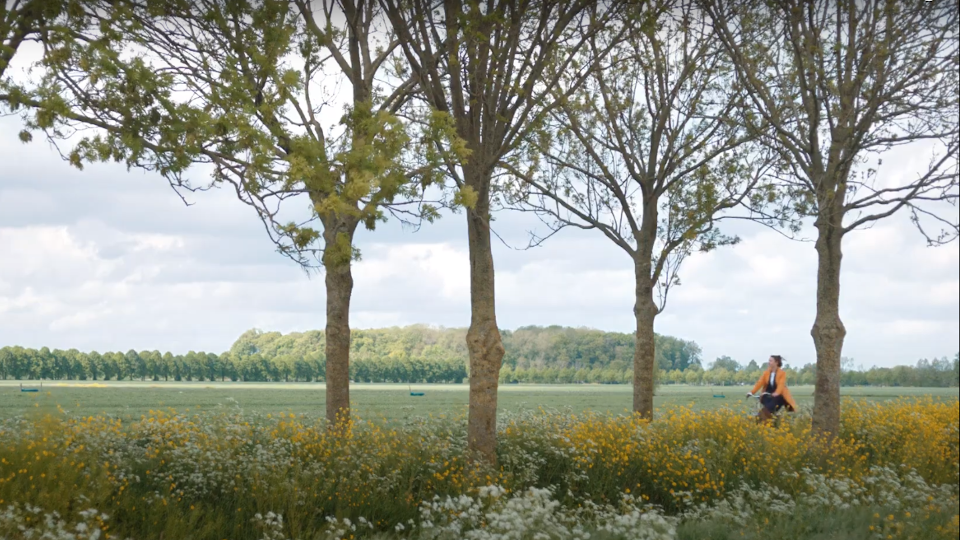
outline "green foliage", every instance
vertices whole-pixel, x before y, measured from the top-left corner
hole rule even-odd
[[[56,39],[77,27],[77,21],[83,17],[77,13],[80,3],[76,0],[29,0],[17,2],[6,1],[0,7],[0,93],[12,83],[5,76],[21,45],[28,40],[35,40],[42,35],[48,39]],[[3,94],[0,94],[0,105],[5,101]]]
[[[953,385],[957,387],[960,382],[960,353],[957,353],[954,358],[953,363]]]
[[[331,268],[346,266],[350,261],[359,259],[359,250],[353,246],[351,238],[346,232],[338,232],[333,235],[327,235],[333,237],[332,241],[327,241],[324,250],[323,259],[324,267]]]
[[[283,334],[250,330],[241,335],[226,353],[189,352],[183,356],[153,351],[107,353],[0,347],[0,379],[203,381],[322,381],[325,373],[325,339],[322,331]],[[631,384],[634,342],[632,334],[553,326],[502,330],[505,354],[499,380],[503,383],[538,383],[561,384],[584,383]],[[461,383],[468,375],[465,330],[414,326],[351,331],[351,378],[357,382]],[[655,342],[660,385],[753,385],[763,372],[754,360],[745,367],[727,356],[718,359],[704,371],[699,348],[694,342],[658,335]],[[931,387],[957,387],[957,360],[939,359],[917,361],[916,365],[843,371],[841,381],[844,386]],[[811,364],[795,369],[787,368],[789,385],[812,385],[815,381],[816,365]]]
[[[960,352],[953,356],[953,385],[955,386],[960,385]]]
[[[457,190],[454,196],[453,202],[455,206],[461,206],[470,209],[474,208],[478,200],[478,194],[475,189],[468,185],[465,185],[458,190]]]
[[[24,113],[28,129],[43,131],[55,140],[72,136],[74,126],[92,127],[68,151],[69,162],[80,169],[86,162],[113,161],[161,173],[178,192],[229,186],[242,202],[254,207],[280,251],[306,267],[315,265],[325,248],[334,251],[325,261],[341,265],[358,256],[351,239],[357,222],[372,230],[393,205],[415,199],[438,178],[435,162],[421,159],[420,143],[411,143],[410,125],[395,114],[397,96],[387,100],[390,89],[375,84],[379,62],[367,57],[336,65],[340,72],[332,76],[325,63],[334,63],[330,54],[358,39],[349,31],[332,27],[343,21],[327,21],[325,30],[293,3],[279,0],[196,3],[174,0],[152,0],[146,3],[123,1],[84,6],[90,13],[100,10],[85,30],[95,40],[65,36],[50,43],[41,84],[13,96],[17,104],[30,106]],[[329,92],[343,81],[354,87],[353,95],[338,123],[325,131],[323,106]],[[281,202],[309,199],[313,220],[292,222],[281,215]],[[387,54],[377,42],[377,33],[361,33],[365,38],[363,54]],[[193,184],[186,177],[199,165],[212,165],[210,180]],[[409,219],[437,219],[436,209],[424,204],[421,213],[404,206]]]
[[[324,333],[316,331],[283,335],[276,332],[265,333],[252,330],[241,335],[228,352],[218,355],[190,352],[185,355],[176,355],[130,351],[125,354],[113,353],[46,352],[14,347],[0,348],[0,377],[19,379],[121,379],[180,380],[303,381],[322,380],[325,372]],[[506,382],[533,382],[556,383],[587,382],[630,383],[634,341],[632,335],[561,327],[526,327],[513,331],[502,331],[506,352],[500,379]],[[466,330],[413,326],[375,330],[352,330],[350,378],[358,382],[404,382],[461,383],[467,376]],[[657,336],[657,362],[666,369],[700,365],[700,352],[696,344],[666,336]],[[52,369],[54,365],[63,365],[59,371]]]
[[[721,356],[715,360],[710,369],[726,369],[730,371],[735,372],[739,371],[741,368],[740,364],[733,359],[728,356]]]
[[[635,341],[631,334],[604,332],[597,330],[553,326],[549,327],[524,327],[514,331],[502,330],[502,338],[506,351],[500,376],[502,382],[572,383],[572,382],[630,383]],[[442,381],[459,382],[466,374],[468,355],[465,343],[466,329],[449,329],[412,326],[377,330],[353,330],[351,336],[351,375],[357,382],[437,382]],[[239,355],[256,353],[268,358],[291,354],[295,356],[318,353],[322,350],[322,339],[311,333],[293,333],[285,335],[249,331],[239,338],[230,351]],[[694,343],[666,336],[657,336],[657,360],[662,369],[683,369],[700,364],[700,348]]]

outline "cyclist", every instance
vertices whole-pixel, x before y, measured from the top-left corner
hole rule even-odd
[[[747,396],[752,397],[758,392],[763,390],[760,401],[763,406],[758,415],[758,421],[764,422],[772,418],[775,413],[785,406],[788,411],[793,412],[797,407],[786,384],[786,373],[782,370],[783,358],[778,355],[774,355],[769,358],[768,367],[761,376],[753,389]]]

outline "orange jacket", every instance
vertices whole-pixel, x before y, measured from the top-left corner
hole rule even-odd
[[[782,369],[778,369],[775,376],[775,380],[777,389],[773,394],[775,396],[782,395],[786,403],[787,409],[792,412],[796,410],[797,406],[791,395],[786,383],[786,373]],[[751,393],[755,394],[765,388],[770,378],[770,370],[766,369],[763,373],[753,389]]]

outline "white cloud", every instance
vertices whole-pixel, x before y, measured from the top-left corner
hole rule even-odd
[[[428,284],[433,294],[439,293],[443,299],[457,300],[469,294],[469,257],[466,251],[460,250],[448,243],[424,244],[399,244],[393,245],[376,243],[365,247],[363,259],[354,266],[353,272],[355,284],[376,289],[380,287],[389,288],[398,283],[408,281],[410,276],[414,276],[417,281]],[[406,295],[409,290],[396,290],[397,295]],[[392,305],[393,299],[384,298],[379,300]]]

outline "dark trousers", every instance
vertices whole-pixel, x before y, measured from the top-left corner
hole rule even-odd
[[[778,396],[766,395],[761,397],[761,404],[772,414],[778,411],[786,405],[786,401],[782,395]]]

